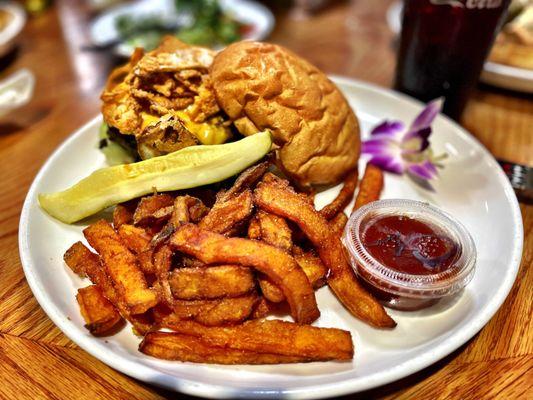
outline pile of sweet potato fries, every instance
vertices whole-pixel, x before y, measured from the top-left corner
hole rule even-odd
[[[205,363],[236,364],[269,364],[352,359],[353,347],[350,333],[339,329],[313,327],[309,325],[321,315],[315,297],[315,290],[327,284],[339,300],[353,316],[375,327],[391,328],[396,325],[378,302],[361,286],[347,260],[340,238],[347,220],[343,210],[351,200],[358,183],[357,170],[347,176],[343,188],[333,202],[318,212],[314,207],[312,196],[298,192],[285,180],[269,172],[269,162],[263,162],[244,171],[228,189],[218,191],[212,205],[196,191],[174,194],[156,194],[116,206],[112,224],[102,219],[84,229],[84,236],[95,253],[79,241],[68,249],[64,257],[66,263],[77,275],[90,278],[92,285],[78,290],[77,300],[88,331],[97,336],[111,335],[122,328],[126,320],[131,323],[136,334],[144,337],[139,347],[141,352],[158,358]],[[354,208],[378,199],[383,185],[383,176],[378,168],[368,165],[360,185]],[[263,318],[288,312],[295,323]]]

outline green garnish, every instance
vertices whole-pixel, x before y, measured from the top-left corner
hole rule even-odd
[[[190,23],[177,29],[169,27],[169,19],[153,15],[141,18],[125,15],[117,18],[116,27],[122,39],[132,46],[141,47],[148,51],[154,49],[159,43],[165,34],[173,34],[181,40],[190,44],[214,47],[231,43],[242,39],[241,32],[242,24],[232,18],[222,10],[218,0],[175,0],[176,14],[184,14],[190,16]]]

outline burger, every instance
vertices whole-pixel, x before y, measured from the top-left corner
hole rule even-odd
[[[217,104],[208,71],[216,53],[206,48],[189,46],[172,37],[167,37],[158,48],[151,52],[144,54],[142,49],[136,49],[128,64],[116,69],[110,74],[102,96],[102,114],[107,127],[101,146],[106,147],[112,144],[118,144],[128,151],[134,159],[146,159],[170,153],[185,147],[200,144],[221,144],[231,137],[231,123]]]
[[[255,42],[241,42],[233,44],[218,53],[208,49],[187,45],[170,36],[155,50],[146,54],[137,49],[127,65],[117,68],[110,76],[102,96],[102,111],[106,125],[102,146],[119,145],[137,159],[145,159],[169,153],[188,146],[203,144],[219,144],[265,130],[272,132],[276,162],[281,171],[301,187],[335,184],[357,165],[360,149],[359,125],[355,114],[338,88],[318,69],[292,52],[278,45]]]

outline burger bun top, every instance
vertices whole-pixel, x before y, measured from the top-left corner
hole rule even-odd
[[[290,51],[278,45],[247,41],[233,44],[217,54],[210,68],[210,73],[217,102],[228,115],[242,134],[249,135],[267,129],[271,130],[275,144],[279,147],[277,151],[278,164],[286,174],[302,186],[338,183],[346,173],[357,165],[360,151],[359,125],[355,114],[340,91],[320,70]]]

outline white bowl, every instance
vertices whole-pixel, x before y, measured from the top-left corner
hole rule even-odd
[[[12,15],[12,19],[4,29],[0,30],[0,57],[4,56],[10,51],[11,51],[16,43],[17,39],[23,28],[26,22],[26,15],[24,9],[19,4],[12,2],[0,3],[0,9],[6,11]]]

